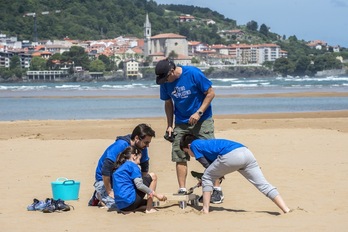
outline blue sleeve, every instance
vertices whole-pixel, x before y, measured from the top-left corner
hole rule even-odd
[[[107,152],[106,159],[109,159],[113,161],[114,162],[116,162],[117,156],[126,149],[129,145],[126,141],[122,140],[117,140],[113,145],[108,148],[106,152]]]
[[[194,142],[192,142],[190,148],[194,155],[196,160],[197,160],[203,157],[204,159],[204,156],[199,150],[197,146]]]
[[[168,100],[172,98],[171,97],[169,94],[168,96],[166,84],[162,84],[161,86],[160,84],[160,99],[166,101],[164,100]]]
[[[197,69],[195,74],[194,77],[194,81],[197,86],[197,87],[203,94],[208,91],[208,89],[212,86],[212,82],[203,74],[203,72],[198,69]]]

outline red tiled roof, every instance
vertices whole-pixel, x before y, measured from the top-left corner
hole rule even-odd
[[[138,54],[142,54],[143,52],[141,48],[139,47],[136,47],[132,48],[133,51]]]
[[[195,46],[199,45],[200,44],[202,43],[199,41],[188,41],[188,45]]]
[[[137,39],[138,46],[143,47],[144,45],[144,39],[139,39],[138,41]]]
[[[37,51],[38,51],[43,48],[44,50],[45,48],[45,46],[41,45],[37,45],[39,46],[36,46],[34,50]]]
[[[159,34],[151,37],[151,39],[164,39],[168,38],[172,39],[176,38],[183,39],[187,37],[178,34],[170,33],[166,33],[164,34]]]
[[[34,57],[38,57],[41,56],[41,53],[39,52],[36,52],[32,53],[33,58]]]

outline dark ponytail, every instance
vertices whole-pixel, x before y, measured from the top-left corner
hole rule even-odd
[[[134,154],[137,156],[137,155],[141,154],[140,150],[134,146],[128,146],[123,152],[118,155],[116,161],[114,165],[114,172],[117,169],[124,163],[131,158],[131,155]]]

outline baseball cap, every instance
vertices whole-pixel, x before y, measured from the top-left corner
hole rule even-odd
[[[167,59],[166,59],[158,62],[155,68],[156,79],[156,83],[160,85],[166,82],[166,78],[169,72],[172,68],[175,68],[175,63]]]

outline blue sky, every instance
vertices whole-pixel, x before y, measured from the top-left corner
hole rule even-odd
[[[307,41],[314,40],[322,40],[333,46],[339,45],[348,48],[348,0],[257,0],[169,0],[153,0],[159,4],[175,4],[192,5],[202,7],[206,7],[218,12],[228,18],[236,20],[238,25],[243,25],[252,20],[256,21],[259,25],[264,24],[271,28],[271,31],[287,37],[294,35],[299,39]]]

